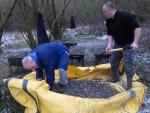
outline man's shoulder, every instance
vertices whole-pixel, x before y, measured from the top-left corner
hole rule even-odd
[[[134,18],[134,15],[129,12],[125,11],[118,11],[118,13],[119,17],[124,18],[129,18],[127,17],[131,18]]]

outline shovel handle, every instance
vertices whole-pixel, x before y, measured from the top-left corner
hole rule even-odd
[[[123,51],[123,48],[116,48],[118,49],[114,49],[108,50],[111,52],[116,52]]]

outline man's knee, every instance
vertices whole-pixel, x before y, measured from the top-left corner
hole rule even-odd
[[[133,68],[133,51],[131,50],[127,50],[129,51],[126,51],[122,54],[124,55],[125,67],[125,71],[127,76],[133,76],[134,73]]]
[[[134,53],[133,50],[127,50],[123,52],[123,56],[125,61],[130,63],[133,62]]]
[[[133,76],[134,74],[133,68],[128,66],[125,67],[125,72],[127,76]]]
[[[120,59],[116,58],[118,57],[112,56],[110,59],[110,63],[112,68],[117,68],[119,65]]]
[[[133,66],[132,59],[130,58],[127,59],[126,57],[125,62],[125,71],[127,76],[133,76],[134,72],[133,70]]]

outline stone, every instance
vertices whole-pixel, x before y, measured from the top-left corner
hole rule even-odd
[[[99,81],[101,80],[70,80],[66,87],[65,88],[63,93],[67,95],[75,96],[85,98],[108,98],[115,95],[119,93],[118,91],[112,88],[109,84],[102,82]]]

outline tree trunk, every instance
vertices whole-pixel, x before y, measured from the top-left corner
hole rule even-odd
[[[3,31],[0,31],[0,37],[2,37],[3,33]],[[0,55],[2,52],[1,47],[0,49]],[[2,43],[0,40],[0,48]]]
[[[70,2],[71,2],[71,0],[66,1],[66,0],[64,2],[65,3],[63,8],[58,16],[55,15],[56,14],[54,9],[56,9],[54,8],[52,11],[53,11],[53,13],[55,13],[55,14],[52,15],[55,17],[51,26],[51,35],[53,35],[56,40],[63,38],[61,37],[61,27],[60,25],[59,22],[58,22],[61,17],[64,14],[66,8],[66,9]],[[52,2],[53,4],[52,5],[56,5],[53,3],[54,2],[54,0],[52,0]],[[52,6],[52,7],[55,7],[55,6]],[[56,16],[56,17],[55,16]]]
[[[37,26],[38,16],[38,0],[31,0],[31,5],[32,3],[33,12],[32,10],[34,17],[34,25],[36,28],[37,30]]]
[[[34,27],[32,23],[30,22],[29,17],[29,10],[27,9],[28,7],[27,2],[26,4],[25,0],[20,0],[19,2],[19,6],[21,10],[22,16],[24,23],[25,29],[27,34],[26,34],[28,41],[29,42],[27,42],[31,49],[35,48],[36,46],[36,40],[35,40],[33,35],[32,32],[32,31]]]
[[[5,18],[2,18],[1,11],[0,13],[0,44],[1,42],[3,31],[4,29],[12,14],[14,10],[18,0],[14,0],[14,1],[6,16]]]
[[[53,36],[56,40],[60,39],[60,32],[61,32],[58,20],[54,25],[53,29],[51,29],[51,32]],[[52,7],[52,13],[53,19],[54,21],[57,17],[56,18],[57,13],[55,5],[55,0],[53,0],[51,1]]]

